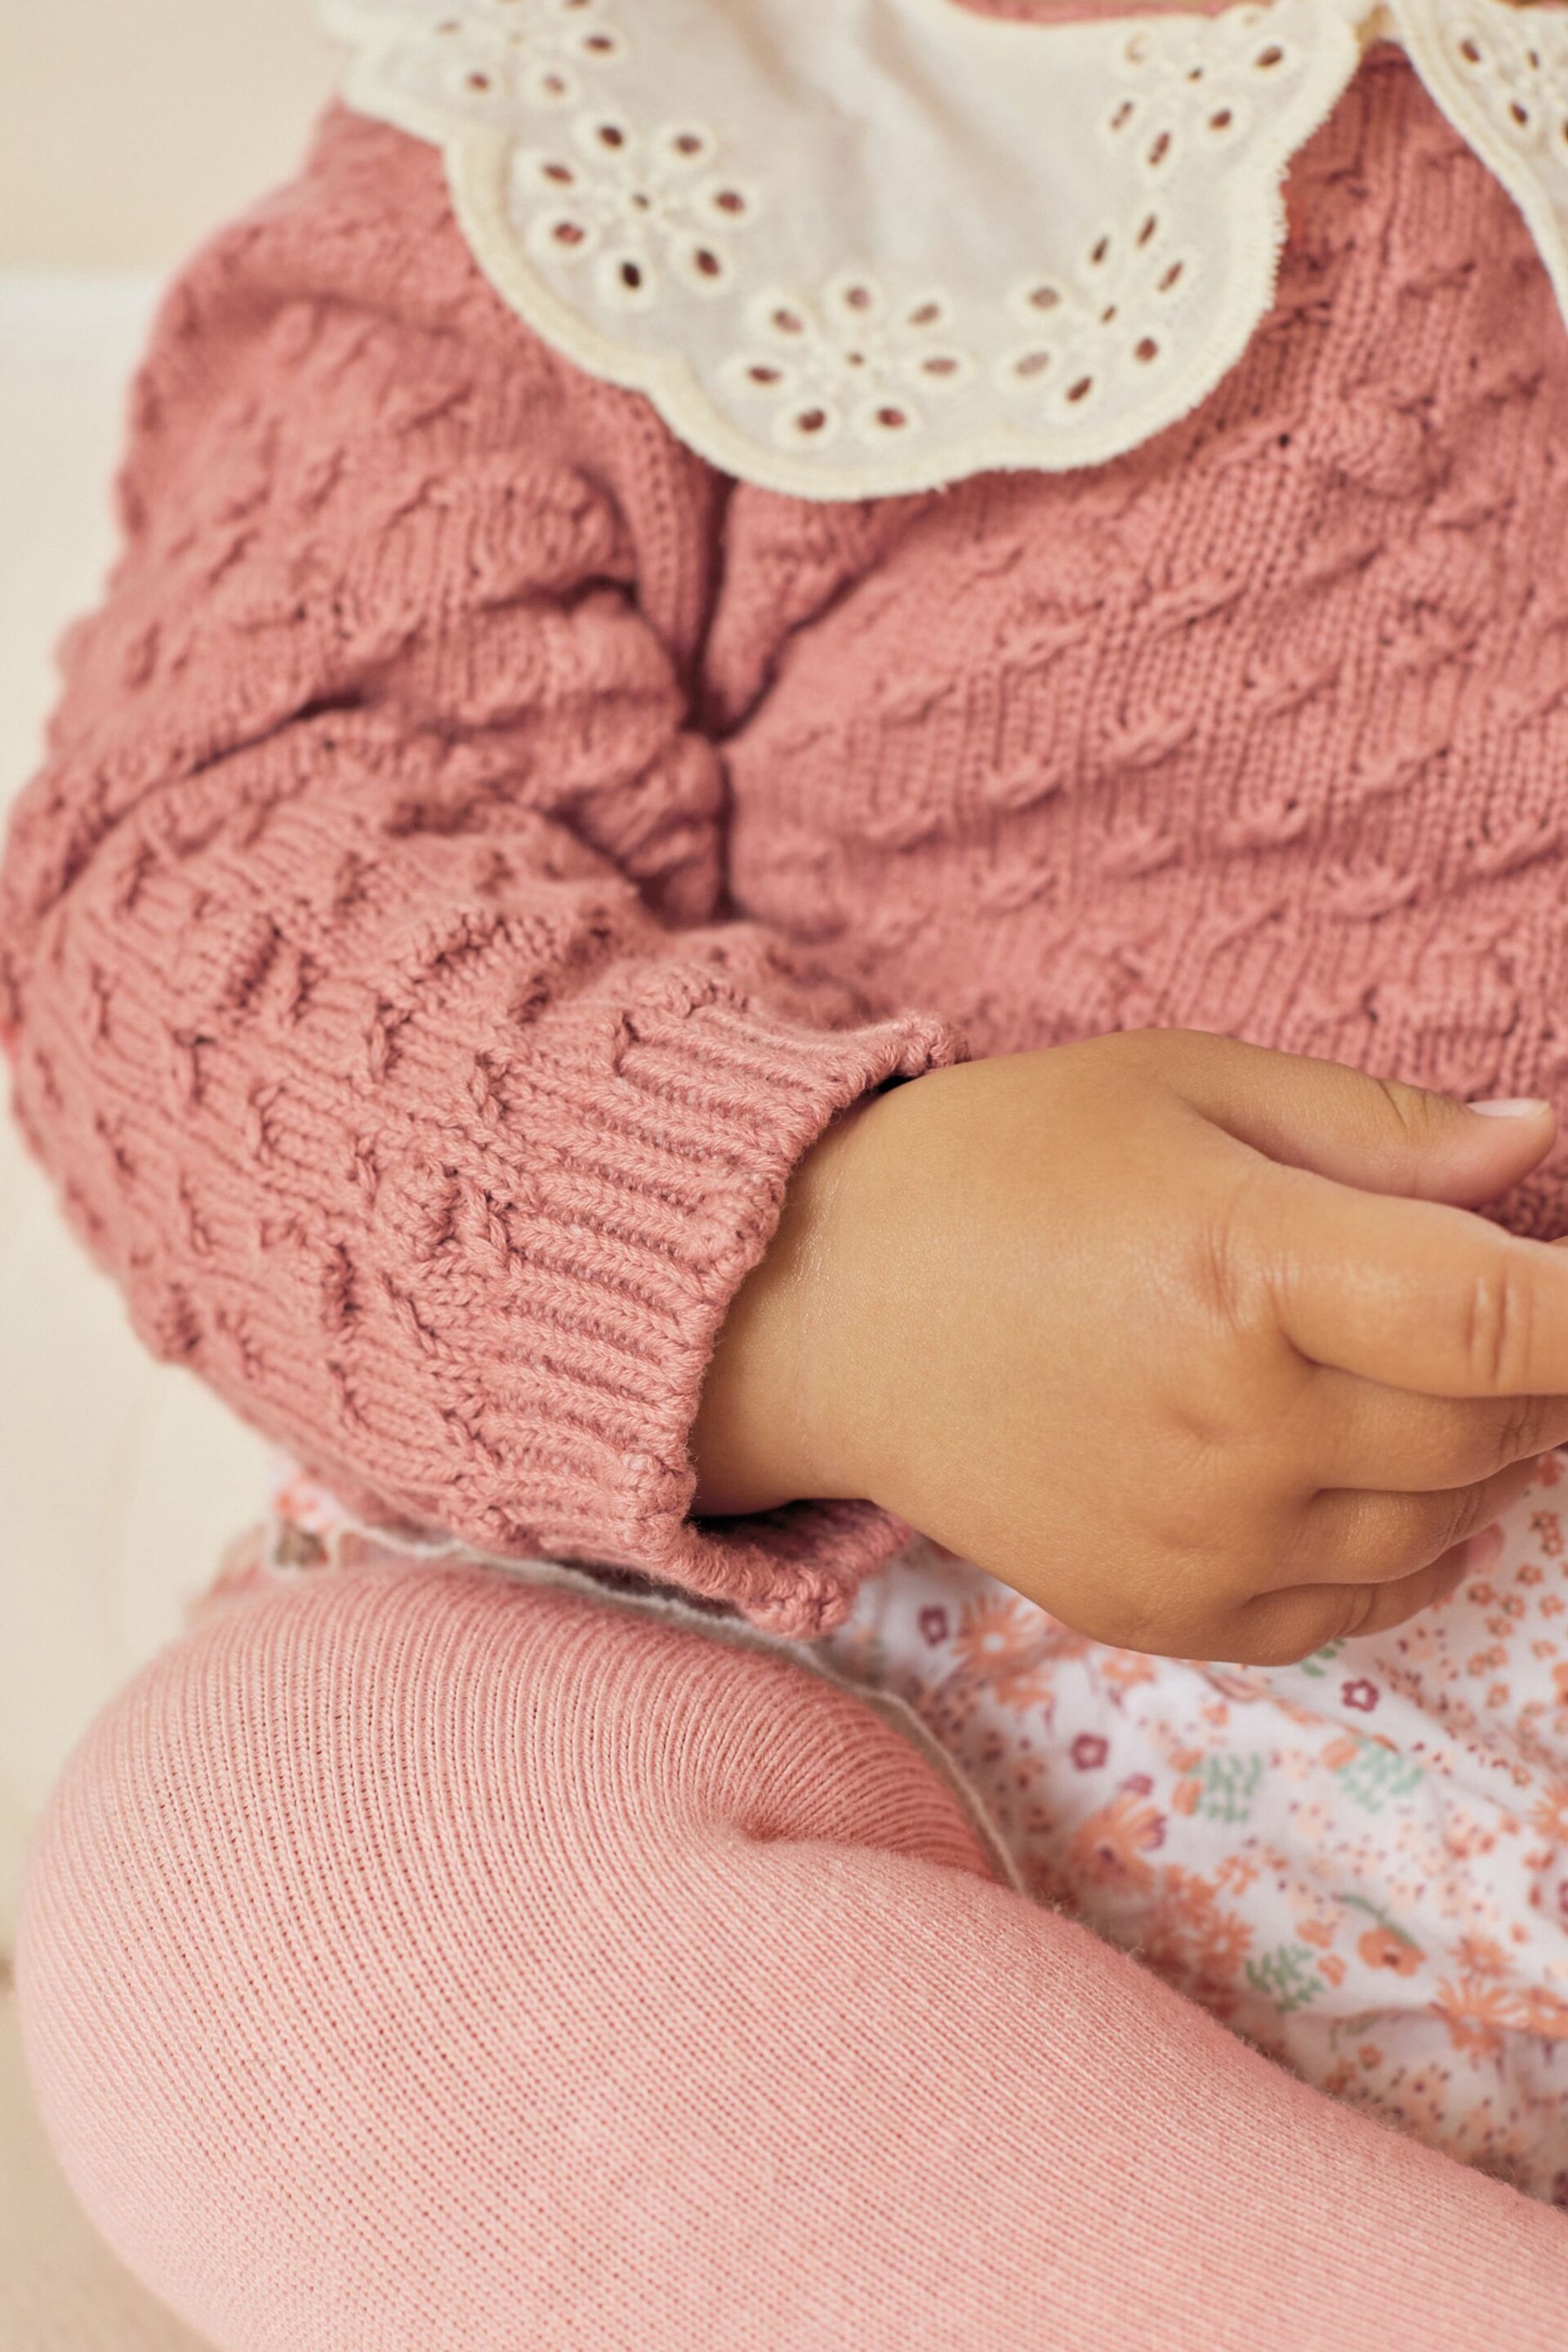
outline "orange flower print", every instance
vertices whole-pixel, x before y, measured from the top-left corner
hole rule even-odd
[[[1440,1981],[1436,1998],[1428,2004],[1430,2011],[1443,2021],[1454,2050],[1491,2057],[1503,2050],[1505,2031],[1513,2021],[1510,1994],[1501,1985],[1467,1975],[1458,1988],[1446,1979]]]
[[[1089,1646],[1085,1640],[1058,1627],[1044,1612],[1025,1601],[999,1593],[980,1595],[966,1603],[952,1644],[961,1673],[985,1685],[1004,1706],[1012,1707],[1035,1706],[1049,1695],[1051,1661],[1057,1657],[1079,1654]]]
[[[1420,1965],[1423,1954],[1412,1941],[1389,1927],[1379,1925],[1363,1933],[1357,1943],[1358,1955],[1365,1965],[1373,1968],[1386,1968],[1402,1978],[1415,1973]]]
[[[1553,1844],[1568,1843],[1568,1778],[1553,1778],[1538,1797],[1528,1816],[1530,1827],[1538,1834]]]
[[[1162,1869],[1157,1894],[1140,1939],[1140,1957],[1147,1967],[1224,2019],[1236,2006],[1236,1979],[1253,1946],[1253,1928],[1239,1915],[1220,1908],[1215,1885],[1199,1874],[1173,1864]]]
[[[1145,1654],[1123,1649],[1103,1649],[1099,1652],[1093,1661],[1094,1670],[1101,1683],[1112,1689],[1126,1690],[1155,1680],[1157,1673],[1156,1662]]]
[[[1196,1957],[1201,1976],[1209,1979],[1232,1978],[1251,1948],[1254,1931],[1237,1914],[1216,1911],[1203,1919],[1196,1945]]]
[[[1555,2040],[1568,2040],[1568,2001],[1542,1987],[1529,1987],[1518,1995],[1516,2021],[1522,2031]]]
[[[1138,1791],[1120,1793],[1110,1803],[1087,1817],[1073,1835],[1068,1852],[1068,1867],[1084,1879],[1096,1884],[1144,1891],[1153,1885],[1153,1871],[1143,1856],[1164,1843],[1165,1822],[1159,1810]]]
[[[1341,1958],[1331,1953],[1324,1953],[1317,1961],[1318,1973],[1331,1986],[1337,1988],[1343,1983],[1346,1972],[1346,1964]]]
[[[1468,1976],[1503,1978],[1508,1972],[1510,1964],[1508,1955],[1493,1938],[1479,1935],[1464,1935],[1458,1940],[1457,1956],[1460,1967]]]

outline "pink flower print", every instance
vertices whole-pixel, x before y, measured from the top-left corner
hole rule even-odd
[[[1342,1702],[1346,1706],[1362,1711],[1370,1712],[1377,1706],[1381,1696],[1378,1686],[1366,1678],[1359,1678],[1345,1683],[1342,1687]]]
[[[1152,1777],[1145,1773],[1138,1773],[1124,1780],[1120,1785],[1124,1791],[1140,1796],[1147,1796],[1152,1793],[1153,1784]]]
[[[929,1606],[920,1610],[918,1622],[921,1636],[928,1645],[937,1645],[948,1639],[949,1622],[947,1610],[939,1606]]]
[[[1109,1743],[1101,1737],[1087,1733],[1079,1735],[1072,1742],[1069,1752],[1074,1767],[1080,1770],[1094,1770],[1103,1767],[1109,1757]]]

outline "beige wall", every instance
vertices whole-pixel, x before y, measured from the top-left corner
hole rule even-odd
[[[332,79],[334,59],[315,31],[313,0],[0,0],[0,266],[165,267],[211,226],[286,173]]]

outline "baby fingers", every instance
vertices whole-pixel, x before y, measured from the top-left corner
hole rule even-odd
[[[1309,1402],[1313,1424],[1307,1471],[1316,1487],[1379,1490],[1401,1495],[1474,1486],[1514,1464],[1568,1444],[1568,1396],[1524,1396],[1474,1400],[1416,1394],[1326,1368],[1313,1376]]]
[[[1390,1582],[1366,1585],[1320,1584],[1260,1594],[1244,1607],[1229,1631],[1226,1648],[1215,1652],[1215,1659],[1258,1666],[1278,1666],[1294,1663],[1338,1639],[1382,1634],[1454,1591],[1470,1569],[1468,1539],[1421,1569]]]
[[[1520,1461],[1476,1484],[1426,1494],[1328,1489],[1312,1498],[1301,1515],[1289,1557],[1280,1560],[1277,1589],[1305,1583],[1378,1587],[1393,1583],[1431,1565],[1497,1517],[1529,1487],[1535,1472],[1535,1461]]]

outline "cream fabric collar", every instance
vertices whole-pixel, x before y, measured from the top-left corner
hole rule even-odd
[[[643,390],[685,442],[737,478],[814,499],[852,499],[924,489],[992,467],[1071,468],[1121,455],[1193,409],[1240,355],[1272,301],[1289,160],[1330,113],[1373,37],[1401,40],[1435,100],[1520,205],[1568,316],[1568,7],[1521,11],[1500,0],[1251,0],[1212,16],[1107,17],[1047,25],[987,18],[945,0],[322,0],[329,31],[352,46],[348,102],[444,149],[458,213],[477,258],[508,302],[552,345],[593,374]]]

